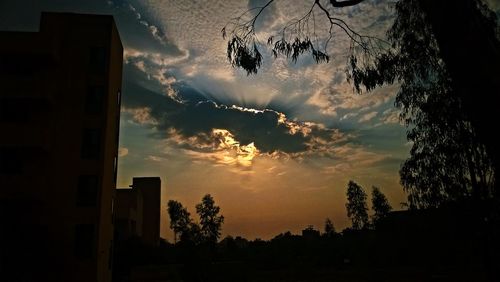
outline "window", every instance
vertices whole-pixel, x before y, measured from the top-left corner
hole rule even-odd
[[[74,250],[75,256],[81,259],[87,259],[92,258],[93,254],[94,244],[94,224],[79,224],[75,226]]]
[[[106,93],[105,88],[102,86],[90,86],[92,87],[88,87],[87,92],[85,104],[85,112],[91,114],[97,114],[101,113],[103,108],[104,108],[104,104]]]
[[[77,193],[77,206],[96,206],[98,192],[99,184],[99,179],[97,175],[81,175],[78,180]]]
[[[99,129],[84,129],[83,132],[82,138],[81,157],[85,159],[98,159],[100,154],[101,133]]]
[[[106,50],[104,47],[100,46],[95,46],[90,48],[89,65],[89,69],[91,73],[98,74],[102,74],[104,73],[106,69],[107,57]]]

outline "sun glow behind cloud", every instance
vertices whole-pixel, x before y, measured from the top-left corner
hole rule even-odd
[[[224,129],[213,129],[212,134],[215,138],[219,140],[219,144],[217,150],[219,154],[222,154],[220,158],[224,164],[230,164],[228,165],[236,164],[244,167],[248,167],[252,165],[252,161],[259,153],[259,151],[254,144],[254,142],[244,145],[240,144],[229,131]]]

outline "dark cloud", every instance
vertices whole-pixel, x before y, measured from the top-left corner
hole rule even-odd
[[[211,142],[207,139],[211,134],[213,129],[226,129],[243,145],[253,142],[261,152],[268,153],[279,151],[287,153],[295,153],[307,151],[312,140],[318,138],[331,142],[334,131],[316,125],[293,123],[289,121],[283,122],[283,114],[269,109],[260,111],[222,105],[205,99],[206,95],[201,93],[185,84],[181,84],[176,87],[178,94],[185,102],[180,102],[167,95],[162,94],[151,88],[146,87],[148,81],[145,75],[132,65],[126,63],[125,70],[123,105],[126,109],[135,109],[148,108],[151,119],[155,120],[154,126],[156,130],[155,136],[159,138],[168,138],[172,130],[184,138],[196,137],[205,142]],[[149,80],[151,86],[155,84],[153,80]],[[133,76],[134,80],[128,79]]]

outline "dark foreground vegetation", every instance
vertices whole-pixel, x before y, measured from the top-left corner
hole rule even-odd
[[[288,232],[280,234],[268,241],[258,239],[250,241],[240,237],[227,237],[217,243],[205,242],[197,245],[189,240],[173,244],[163,241],[159,247],[147,247],[134,238],[116,245],[114,265],[114,281],[121,281],[498,281],[500,260],[500,204],[494,200],[475,203],[455,203],[435,209],[392,212],[372,227],[359,230],[346,229],[339,233],[323,233],[310,229],[304,230],[302,235],[295,235]]]

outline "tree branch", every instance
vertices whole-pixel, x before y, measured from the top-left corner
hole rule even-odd
[[[330,4],[334,7],[336,8],[340,8],[349,6],[353,6],[358,4],[364,1],[365,0],[348,0],[344,1],[330,0]]]
[[[351,52],[362,52],[363,57],[374,57],[374,53],[379,50],[383,40],[369,36],[365,36],[358,33],[354,30],[343,20],[334,16],[329,10],[321,4],[320,0],[313,0],[309,10],[302,17],[289,21],[282,29],[276,41],[273,35],[268,38],[267,43],[271,47],[272,54],[276,57],[280,54],[292,59],[295,63],[299,56],[307,52],[311,55],[317,63],[329,61],[328,46],[334,35],[333,28],[339,28],[348,36],[351,41]],[[267,0],[263,6],[253,8],[241,14],[227,23],[221,31],[223,38],[226,38],[226,28],[231,28],[227,51],[227,57],[232,66],[236,67],[240,67],[247,71],[247,74],[256,73],[262,62],[262,55],[259,50],[260,44],[256,34],[255,26],[257,19],[261,16],[262,12],[272,4],[275,0]],[[316,7],[326,18],[326,21],[329,25],[328,34],[324,41],[320,43],[316,33],[316,16],[314,12]],[[331,7],[344,7],[356,5],[365,0],[330,0]],[[249,11],[255,11],[255,15],[249,15]],[[366,59],[362,61],[370,61]]]

